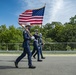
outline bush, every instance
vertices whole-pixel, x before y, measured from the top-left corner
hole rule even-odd
[[[65,51],[66,51],[66,44],[60,44],[62,43],[58,44],[56,43],[53,43],[49,44],[45,44],[43,48],[44,51],[47,51],[45,50],[50,51],[48,50],[53,51],[62,51],[60,50]]]

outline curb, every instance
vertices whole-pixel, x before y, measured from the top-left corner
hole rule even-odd
[[[76,56],[76,54],[44,54],[44,56]],[[19,56],[21,54],[0,54],[0,56]]]

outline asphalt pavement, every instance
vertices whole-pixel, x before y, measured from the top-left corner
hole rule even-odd
[[[0,56],[0,75],[76,75],[76,56],[72,56],[68,55],[70,56],[66,55],[68,56],[61,56],[63,55],[59,56],[55,55],[57,56],[44,56],[47,58],[42,60],[44,61],[40,62],[37,62],[37,60],[32,58],[33,65],[37,66],[36,67],[36,69],[29,69],[28,66],[28,61],[26,56],[24,59],[23,58],[19,64],[19,68],[15,68],[14,63],[15,60],[18,56],[19,55],[15,56],[12,55],[10,56],[5,55],[3,56],[4,55]]]

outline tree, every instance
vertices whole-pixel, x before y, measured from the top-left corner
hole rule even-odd
[[[70,18],[70,23],[72,24],[76,24],[76,14],[75,16]]]

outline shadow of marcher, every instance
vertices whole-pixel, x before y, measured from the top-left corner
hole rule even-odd
[[[0,69],[15,69],[15,67],[11,66],[0,66]]]
[[[14,66],[0,66],[0,69],[30,69],[27,67],[21,67],[17,68]]]

